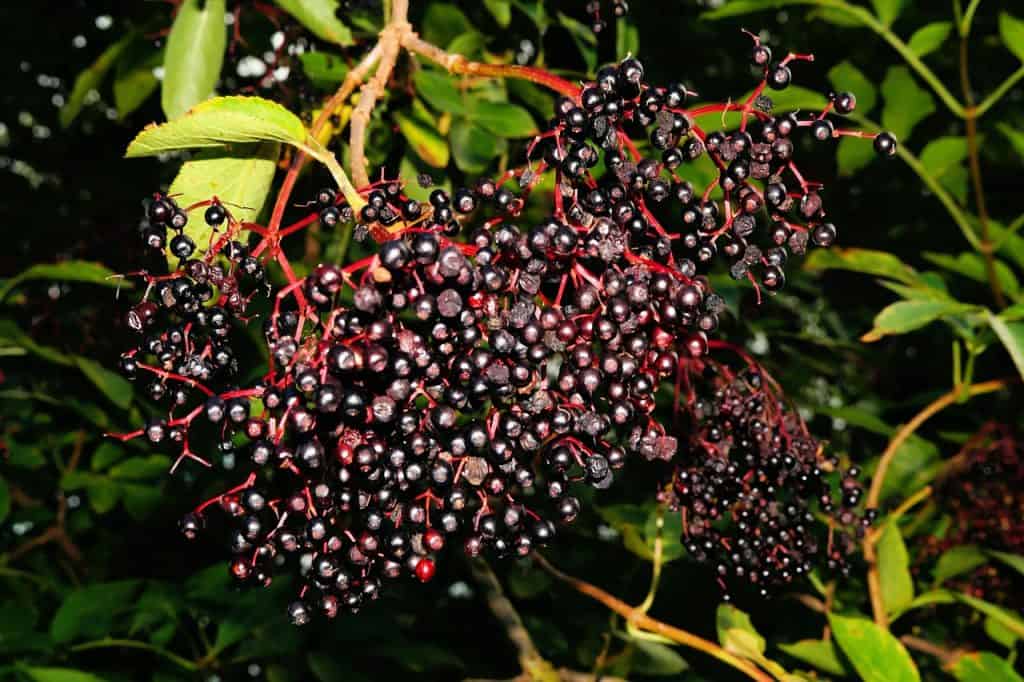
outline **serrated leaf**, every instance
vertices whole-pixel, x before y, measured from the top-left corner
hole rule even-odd
[[[987,312],[987,318],[990,326],[1005,348],[1021,376],[1024,376],[1024,322],[1007,322],[997,315]]]
[[[882,309],[875,318],[873,328],[861,338],[865,342],[876,341],[888,335],[900,335],[919,329],[943,317],[963,313],[973,310],[975,306],[946,301],[922,300],[907,300],[894,303]]]
[[[999,32],[1005,46],[1016,56],[1022,61],[1024,61],[1024,20],[1019,19],[1003,11],[999,16]]]
[[[122,409],[126,409],[130,406],[133,395],[132,384],[119,374],[106,369],[91,359],[75,355],[75,362],[84,375],[113,403]]]
[[[856,112],[865,115],[871,111],[877,102],[877,90],[872,81],[859,69],[849,61],[843,61],[829,70],[828,75],[829,80],[837,90],[846,90],[854,93],[857,99]]]
[[[934,583],[938,585],[950,578],[969,572],[986,563],[987,559],[985,555],[976,545],[963,545],[951,548],[940,556],[933,570]]]
[[[892,25],[903,9],[903,0],[871,0],[873,6],[876,14],[882,23],[887,27]]]
[[[843,677],[848,674],[834,642],[830,640],[818,640],[808,639],[786,644],[779,644],[778,648],[789,655],[813,666],[819,670],[832,675]]]
[[[895,66],[888,70],[881,89],[884,100],[881,123],[882,127],[892,132],[901,141],[909,138],[915,126],[922,120],[935,111],[934,99],[930,93],[917,84],[908,68],[904,66]]]
[[[104,265],[90,261],[72,260],[53,264],[43,263],[34,265],[6,280],[0,286],[0,302],[4,299],[14,288],[23,282],[33,280],[46,280],[89,283],[102,286],[131,288],[133,283],[112,277],[116,274]]]
[[[106,682],[106,678],[101,677],[89,672],[66,668],[46,667],[20,667],[19,670],[25,673],[34,682]]]
[[[911,657],[904,647],[889,631],[862,617],[854,617],[831,614],[828,617],[835,637],[842,650],[864,682],[920,682],[920,675]]]
[[[215,98],[197,105],[181,117],[163,124],[147,126],[130,144],[125,155],[129,159],[185,149],[223,147],[232,143],[250,143],[274,141],[303,146],[307,139],[307,131],[299,118],[280,105],[268,100],[256,97],[231,96]]]
[[[184,114],[192,107],[212,96],[221,72],[227,44],[227,28],[225,22],[226,0],[183,0],[178,6],[178,10],[167,41],[164,63],[164,73],[161,102],[165,114],[170,121]]]
[[[78,75],[66,102],[59,112],[59,120],[61,127],[66,128],[71,124],[81,111],[84,105],[86,98],[90,91],[98,89],[111,69],[124,52],[134,41],[136,37],[134,33],[130,33],[104,50],[95,62]]]
[[[399,129],[414,152],[428,165],[434,168],[443,168],[447,166],[449,159],[449,147],[447,141],[439,135],[435,127],[412,117],[397,112],[395,119],[398,124]]]
[[[949,669],[955,678],[960,682],[1024,682],[1023,678],[1017,673],[1009,662],[990,652],[975,652],[961,655]]]
[[[99,637],[107,634],[117,614],[131,606],[131,600],[140,583],[135,580],[120,581],[95,584],[75,590],[66,597],[57,611],[50,626],[50,635],[57,643],[64,643],[85,637]]]
[[[340,4],[337,0],[275,0],[275,2],[306,28],[323,40],[342,46],[350,46],[354,44],[353,37],[351,31],[337,16]]]
[[[953,28],[952,22],[940,21],[928,24],[915,31],[908,42],[908,48],[920,57],[924,57],[938,49],[947,39]]]
[[[499,102],[479,101],[474,103],[469,116],[471,120],[493,134],[506,138],[520,138],[531,137],[537,134],[538,126],[530,113],[524,108],[514,104]]]
[[[910,571],[910,562],[906,547],[898,526],[894,521],[889,521],[877,543],[878,567],[881,586],[882,599],[887,612],[891,614],[902,610],[913,601],[914,593],[913,581]]]

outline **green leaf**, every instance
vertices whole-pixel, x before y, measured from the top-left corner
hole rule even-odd
[[[938,49],[948,37],[953,27],[952,22],[940,21],[928,24],[915,31],[908,42],[908,48],[920,57],[924,57]]]
[[[511,21],[511,3],[507,0],[484,0],[484,5],[492,15],[501,28],[507,28]]]
[[[227,208],[236,221],[256,222],[270,193],[280,154],[280,145],[276,142],[228,145],[221,149],[204,150],[182,165],[169,190],[181,206],[187,206],[217,197]],[[194,240],[200,252],[204,252],[211,239],[211,229],[202,218],[203,209],[197,209],[190,218],[184,232]],[[178,260],[167,250],[168,261],[173,264]]]
[[[184,0],[178,6],[178,11],[168,37],[164,62],[164,75],[161,98],[161,103],[165,114],[169,120],[175,119],[186,113],[189,109],[212,96],[221,72],[227,43],[227,28],[225,24],[226,0]]]
[[[1024,156],[1024,133],[1018,131],[1012,128],[1008,125],[1004,123],[997,123],[997,127],[1012,145],[1016,153],[1020,156]]]
[[[807,257],[805,267],[811,271],[833,269],[849,270],[856,272],[890,278],[909,285],[916,285],[921,283],[920,275],[910,266],[904,263],[895,255],[880,251],[856,248],[835,248],[826,250],[815,250]]]
[[[0,302],[4,299],[13,289],[23,282],[33,280],[48,280],[89,283],[113,288],[119,286],[130,288],[132,284],[123,280],[114,278],[115,273],[102,264],[89,261],[73,260],[52,264],[41,263],[31,266],[17,275],[6,280],[0,286]]]
[[[838,170],[841,175],[846,176],[854,175],[867,166],[878,156],[871,144],[865,144],[864,140],[853,137],[844,137],[838,142],[836,155]]]
[[[1004,346],[1021,376],[1024,376],[1024,322],[1005,322],[1002,318],[987,311],[987,318],[990,326]]]
[[[1006,12],[1001,12],[999,18],[999,32],[1005,46],[1016,56],[1022,61],[1024,61],[1024,20],[1020,20]]]
[[[280,105],[268,100],[256,97],[231,96],[215,98],[197,105],[181,118],[159,125],[150,125],[137,135],[128,147],[125,157],[130,158],[150,156],[166,152],[192,148],[222,147],[230,143],[248,143],[270,141],[282,142],[302,147],[307,139],[307,132],[300,119]]]
[[[889,631],[862,617],[831,614],[828,617],[838,644],[864,682],[919,682],[920,675],[911,657],[904,647]]]
[[[873,6],[876,14],[882,23],[888,27],[897,19],[903,8],[903,0],[871,0]]]
[[[952,577],[969,572],[986,563],[986,555],[975,545],[962,545],[950,548],[940,556],[933,570],[934,583],[938,585]]]
[[[843,61],[832,68],[828,73],[829,80],[837,90],[845,90],[853,92],[857,99],[856,111],[860,114],[865,115],[871,111],[877,102],[877,91],[874,83],[849,61]]]
[[[106,682],[105,678],[100,677],[91,673],[67,668],[39,667],[23,667],[18,669],[25,673],[34,682]]]
[[[9,487],[4,478],[0,477],[0,524],[7,518],[11,508],[10,492]]]
[[[170,459],[164,455],[150,455],[146,457],[132,457],[113,467],[108,473],[113,479],[136,480],[150,480],[156,478],[161,478],[167,474],[171,464]]]
[[[716,20],[758,12],[796,4],[805,4],[806,0],[729,0],[716,9],[703,13],[700,18],[710,20]]]
[[[354,44],[353,36],[350,30],[338,17],[339,4],[338,0],[274,0],[277,4],[290,14],[300,23],[321,39],[342,46],[350,46]]]
[[[912,602],[914,595],[913,580],[910,571],[910,559],[900,529],[894,521],[890,521],[886,525],[877,544],[879,574],[881,586],[882,599],[887,612],[891,614],[902,610]]]
[[[963,593],[953,593],[953,597],[957,600],[992,618],[1012,632],[1018,637],[1024,637],[1024,623],[1019,616],[1005,608]]]
[[[834,642],[830,640],[822,640],[806,639],[788,644],[779,644],[778,648],[789,655],[818,669],[829,674],[844,677],[848,674]]]
[[[995,551],[988,551],[987,554],[1024,576],[1024,555]]]
[[[1023,678],[1017,673],[1009,662],[990,652],[975,652],[960,656],[950,669],[954,677],[960,682],[1024,682]]]
[[[929,143],[922,151],[920,157],[921,165],[928,169],[930,175],[938,181],[959,199],[966,197],[968,175],[963,163],[967,156],[967,150],[966,139],[961,137],[941,137]]]
[[[422,32],[425,40],[435,45],[446,47],[449,43],[462,34],[474,30],[472,25],[461,10],[453,4],[441,2],[433,2],[428,5],[422,26]]]
[[[638,638],[634,638],[629,640],[635,650],[630,662],[630,671],[635,674],[651,676],[671,676],[678,675],[689,668],[689,665],[683,657],[670,647],[661,643]]]
[[[349,66],[341,56],[330,53],[319,52],[305,52],[298,57],[301,63],[303,71],[316,87],[323,89],[334,89],[342,83],[350,71]]]
[[[862,341],[867,342],[876,341],[887,335],[900,335],[919,329],[940,318],[973,310],[974,306],[946,301],[922,300],[907,300],[894,303],[882,309],[875,318],[873,329],[862,337]]]
[[[120,581],[95,584],[75,590],[66,597],[57,611],[50,626],[50,635],[57,643],[66,643],[81,637],[91,637],[95,638],[107,635],[117,614],[130,607],[139,582],[135,580]]]
[[[590,27],[571,17],[559,11],[557,15],[560,25],[567,30],[583,59],[586,66],[587,73],[592,73],[596,70],[598,58],[597,49],[597,38]]]
[[[468,117],[489,132],[504,138],[521,138],[532,137],[538,133],[538,127],[531,114],[524,108],[517,105],[502,102],[476,101]]]
[[[107,74],[125,50],[137,39],[135,33],[130,33],[110,46],[99,56],[95,62],[77,76],[67,101],[61,109],[59,115],[60,126],[67,129],[82,110],[87,96],[90,92],[99,88]]]
[[[79,356],[75,356],[75,362],[79,368],[94,385],[113,403],[122,409],[127,409],[131,404],[133,392],[131,383],[119,374],[106,369],[91,359]]]
[[[622,18],[615,22],[616,38],[616,54],[624,58],[627,54],[635,56],[639,53],[639,31],[638,27],[626,18]]]
[[[716,614],[716,626],[719,642],[727,651],[746,658],[757,660],[762,657],[766,649],[765,639],[756,631],[750,619],[749,615],[729,603],[721,603],[718,608]]]
[[[915,434],[900,446],[892,461],[882,489],[881,499],[885,500],[896,494],[908,495],[926,485],[936,476],[941,465],[941,458],[938,448],[931,442]]]
[[[155,48],[148,44],[141,44],[118,62],[113,85],[114,101],[118,116],[122,120],[137,109],[159,87],[159,81],[153,71],[164,62],[164,50]]]
[[[912,131],[919,122],[935,111],[934,99],[928,91],[920,87],[912,76],[910,70],[904,66],[894,66],[889,69],[883,82],[881,90],[885,101],[882,114],[882,127],[893,132],[900,141],[909,139]]]
[[[414,74],[414,81],[418,94],[422,97],[438,112],[446,112],[454,114],[462,114],[466,113],[465,95],[459,92],[453,83],[452,78],[439,71],[423,69]]]
[[[436,168],[445,168],[449,160],[449,147],[447,141],[438,134],[436,127],[412,117],[397,112],[395,119],[401,132],[417,156],[430,166]]]
[[[1000,622],[990,617],[985,617],[983,627],[987,636],[997,643],[1009,649],[1013,649],[1020,638],[1017,634],[1007,628]]]
[[[973,252],[964,252],[954,256],[929,252],[923,252],[923,257],[933,263],[945,269],[962,275],[980,283],[988,283],[988,276],[985,261],[981,255]],[[1016,298],[1019,293],[1020,287],[1016,277],[1011,269],[1003,261],[995,260],[994,265],[996,276],[1005,292],[1012,297]]]
[[[507,142],[502,138],[497,137],[483,128],[464,119],[457,119],[453,123],[450,135],[451,150],[457,166],[465,173],[479,173],[484,171],[491,160],[503,153],[507,148]]]

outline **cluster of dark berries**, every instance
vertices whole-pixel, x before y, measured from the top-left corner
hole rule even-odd
[[[201,429],[244,464],[243,483],[197,506],[181,524],[186,536],[196,538],[214,512],[229,525],[230,573],[244,584],[266,585],[283,570],[300,576],[300,596],[288,609],[295,623],[356,609],[379,594],[384,581],[405,575],[430,581],[441,549],[454,544],[472,555],[526,556],[581,511],[574,485],[608,488],[630,459],[675,463],[671,502],[685,513],[688,544],[694,556],[766,588],[787,582],[821,556],[840,569],[850,540],[839,528],[857,527],[860,489],[848,471],[840,503],[832,503],[823,475],[835,467],[758,371],[736,376],[707,356],[725,304],[699,269],[720,249],[733,260],[732,273],[778,290],[788,250],[799,253],[809,239],[826,246],[836,235],[824,218],[816,186],[803,180],[793,163],[790,134],[827,118],[773,117],[761,90],[791,59],[766,69],[763,82],[748,102],[685,109],[690,93],[683,86],[649,87],[639,61],[628,59],[579,89],[565,81],[552,124],[529,145],[527,165],[449,192],[435,189],[424,203],[410,198],[399,180],[384,180],[360,189],[357,203],[326,189],[318,193],[307,216],[288,226],[239,224],[217,199],[183,209],[161,194],[148,208],[145,243],[173,254],[171,274],[148,276],[146,296],[129,318],[144,340],[124,357],[125,370],[175,395],[168,416],[122,437],[178,442],[181,456],[209,464],[191,449]],[[295,277],[280,240],[315,222],[376,243],[366,258],[346,265],[320,264],[306,277]],[[277,261],[288,283],[269,294],[263,328],[268,366],[239,368],[227,343],[260,286],[263,262]],[[685,433],[667,429],[654,415],[659,390],[686,383],[688,400],[676,403],[693,423]],[[556,176],[552,207],[542,219],[526,220],[524,208],[544,173]],[[678,172],[706,153],[719,170],[717,181],[697,192]],[[743,117],[739,132],[704,133],[695,119],[703,113],[736,111]],[[809,510],[815,505],[836,520],[825,549],[814,540]],[[211,233],[202,255],[181,229],[200,210]],[[837,111],[852,110],[852,96],[833,97]],[[636,140],[661,156],[643,156]],[[257,244],[240,242],[243,227]],[[238,386],[238,375],[260,379]],[[766,232],[773,247],[757,247]]]
[[[846,575],[849,569],[848,558],[875,517],[876,511],[858,512],[863,492],[856,466],[840,472],[838,457],[824,455],[824,445],[811,436],[801,418],[780,398],[779,389],[770,376],[747,356],[740,371],[707,357],[690,362],[680,384],[685,399],[680,438],[684,443],[664,499],[682,515],[683,544],[694,559],[713,566],[724,591],[734,587],[752,587],[763,596],[778,590],[821,563]],[[827,532],[822,531],[813,512],[819,512],[829,518]],[[839,480],[835,491],[832,478]]]
[[[606,30],[608,24],[606,20],[602,18],[602,4],[601,0],[587,0],[585,9],[591,20],[591,28],[596,35]],[[627,0],[611,0],[610,5],[611,13],[615,20],[621,19],[627,15],[629,11],[629,5]]]

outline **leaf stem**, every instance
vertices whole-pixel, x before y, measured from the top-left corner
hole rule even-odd
[[[993,106],[1012,88],[1024,77],[1024,64],[1013,73],[975,108],[975,117],[980,118]]]
[[[564,573],[555,567],[536,551],[533,558],[544,570],[581,593],[599,602],[637,627],[663,636],[677,643],[702,651],[740,671],[758,682],[771,682],[772,678],[751,663],[727,651],[717,644],[682,629],[654,619],[600,588],[587,582]]]
[[[123,639],[106,638],[76,645],[71,647],[71,652],[76,652],[104,648],[130,648],[149,651],[168,660],[185,670],[193,672],[200,670],[199,665],[172,652],[157,646],[142,641]]]

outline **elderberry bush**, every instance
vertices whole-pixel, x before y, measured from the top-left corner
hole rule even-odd
[[[742,580],[767,593],[822,563],[843,571],[852,542],[873,514],[859,511],[860,489],[854,468],[842,473],[841,492],[834,496],[825,475],[838,467],[785,404],[779,388],[757,367],[737,373],[711,357],[725,304],[706,276],[721,253],[732,276],[774,293],[783,286],[788,257],[833,244],[838,230],[825,216],[819,184],[805,179],[795,162],[794,137],[805,132],[821,143],[848,133],[829,117],[853,111],[855,96],[838,92],[820,113],[774,115],[765,90],[788,86],[794,54],[777,61],[757,40],[751,57],[763,76],[743,102],[692,106],[693,93],[682,85],[654,86],[634,57],[603,69],[580,89],[566,82],[547,129],[530,143],[523,166],[417,202],[404,191],[408,178],[386,179],[359,189],[359,207],[328,188],[318,193],[308,216],[287,229],[241,222],[215,197],[188,207],[161,193],[149,203],[140,234],[148,248],[170,254],[174,266],[167,275],[144,274],[147,295],[128,314],[140,340],[121,360],[127,375],[147,382],[150,397],[169,406],[165,416],[121,437],[175,443],[181,462],[212,463],[194,444],[211,438],[246,461],[248,474],[237,486],[200,504],[181,521],[186,537],[197,538],[207,526],[224,528],[232,555],[228,570],[241,584],[267,586],[283,571],[299,576],[299,592],[287,609],[294,623],[356,611],[379,595],[385,582],[406,576],[429,582],[442,552],[453,545],[472,556],[522,557],[547,544],[580,513],[579,486],[607,489],[638,459],[662,467],[669,505],[684,516],[684,540],[694,559],[712,564],[726,585]],[[318,221],[324,230],[351,230],[371,254],[350,264],[321,263],[306,277],[294,276],[280,239]],[[242,366],[231,341],[251,319],[253,301],[269,296],[269,309],[261,324],[269,364]],[[674,386],[687,388],[675,402],[685,429],[656,413],[656,396]],[[687,165],[707,154],[718,172],[710,184],[697,188],[686,179]],[[738,130],[705,131],[696,120],[705,113],[738,114]],[[531,221],[543,175],[554,175],[554,193],[546,217]],[[197,245],[183,230],[194,219],[209,227],[208,243]],[[288,284],[269,288],[263,263],[280,263]],[[886,133],[875,137],[876,148],[890,156],[896,141]],[[832,518],[824,541],[815,510]]]

